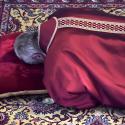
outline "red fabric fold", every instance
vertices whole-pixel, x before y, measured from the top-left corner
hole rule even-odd
[[[39,36],[39,44],[43,51],[46,52],[46,51],[48,44],[50,41],[54,31],[56,28],[56,24],[57,26],[56,21],[54,18],[51,18],[51,19],[47,21],[40,25]]]

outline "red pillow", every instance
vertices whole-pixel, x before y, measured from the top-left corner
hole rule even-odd
[[[21,33],[10,33],[12,34],[2,36],[0,40],[0,96],[3,95],[3,93],[14,92],[16,92],[23,93],[25,91],[26,93],[33,93],[32,89],[33,90],[41,90],[39,91],[35,91],[38,93],[43,91],[40,91],[46,89],[42,83],[43,73],[43,64],[36,65],[32,65],[26,64],[17,58],[14,52],[13,45],[15,38]],[[4,94],[4,95],[8,96],[8,94]],[[22,92],[19,91],[24,91]],[[15,93],[10,93],[13,94]],[[28,89],[28,92],[27,91]],[[30,90],[32,91],[29,91]]]

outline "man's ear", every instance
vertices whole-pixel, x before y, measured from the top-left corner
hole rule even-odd
[[[38,53],[34,53],[32,56],[32,59],[39,60],[43,61],[45,57],[42,53],[36,52]]]

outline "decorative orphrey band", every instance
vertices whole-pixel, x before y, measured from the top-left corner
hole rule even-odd
[[[94,20],[81,18],[71,17],[64,17],[62,18],[58,18],[58,28],[64,28],[68,27],[72,28],[76,28],[92,31],[97,31],[101,32],[114,33],[121,34],[125,34],[125,23],[113,22],[106,21]]]

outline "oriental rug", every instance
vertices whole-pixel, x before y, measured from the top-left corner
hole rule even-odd
[[[102,9],[107,12],[108,12],[119,15],[124,15],[125,2],[124,1],[113,3],[109,2],[106,4],[100,0],[88,0],[89,2],[85,4],[86,0],[0,0],[0,26],[1,32],[6,33],[19,31],[32,30],[36,30],[39,24],[48,19],[47,18],[47,17],[57,10],[61,8],[78,8],[85,7]],[[123,8],[119,10],[118,8]],[[92,2],[92,1],[96,1],[97,2]],[[112,10],[111,8],[112,6]],[[104,9],[105,8],[107,9]]]
[[[125,110],[121,109],[115,109],[108,107],[99,107],[83,110],[79,110],[71,108],[65,108],[55,103],[50,103],[50,99],[49,95],[45,94],[41,94],[43,95],[32,95],[16,96],[5,98],[0,99],[0,125],[125,125]],[[4,0],[0,0],[0,30],[1,34],[19,31],[32,31],[37,30],[38,25],[48,19],[46,18],[58,9],[65,7],[72,7],[76,8],[83,7],[92,7],[100,9],[106,12],[106,13],[110,13],[114,14],[118,16],[125,16],[125,14],[124,1],[114,1],[118,3],[116,4],[90,4],[83,4],[83,2],[87,2],[84,0]],[[98,1],[96,2],[100,2],[102,1]],[[109,3],[111,2],[110,0]]]
[[[48,95],[46,94],[42,94],[44,95],[37,95],[25,96],[27,95],[22,96],[10,97],[2,99],[0,99],[0,125],[124,125],[125,123],[125,110],[115,109],[110,108],[106,107],[99,107],[83,110],[79,110],[71,108],[65,108],[55,103],[50,103],[49,99],[50,100]]]

